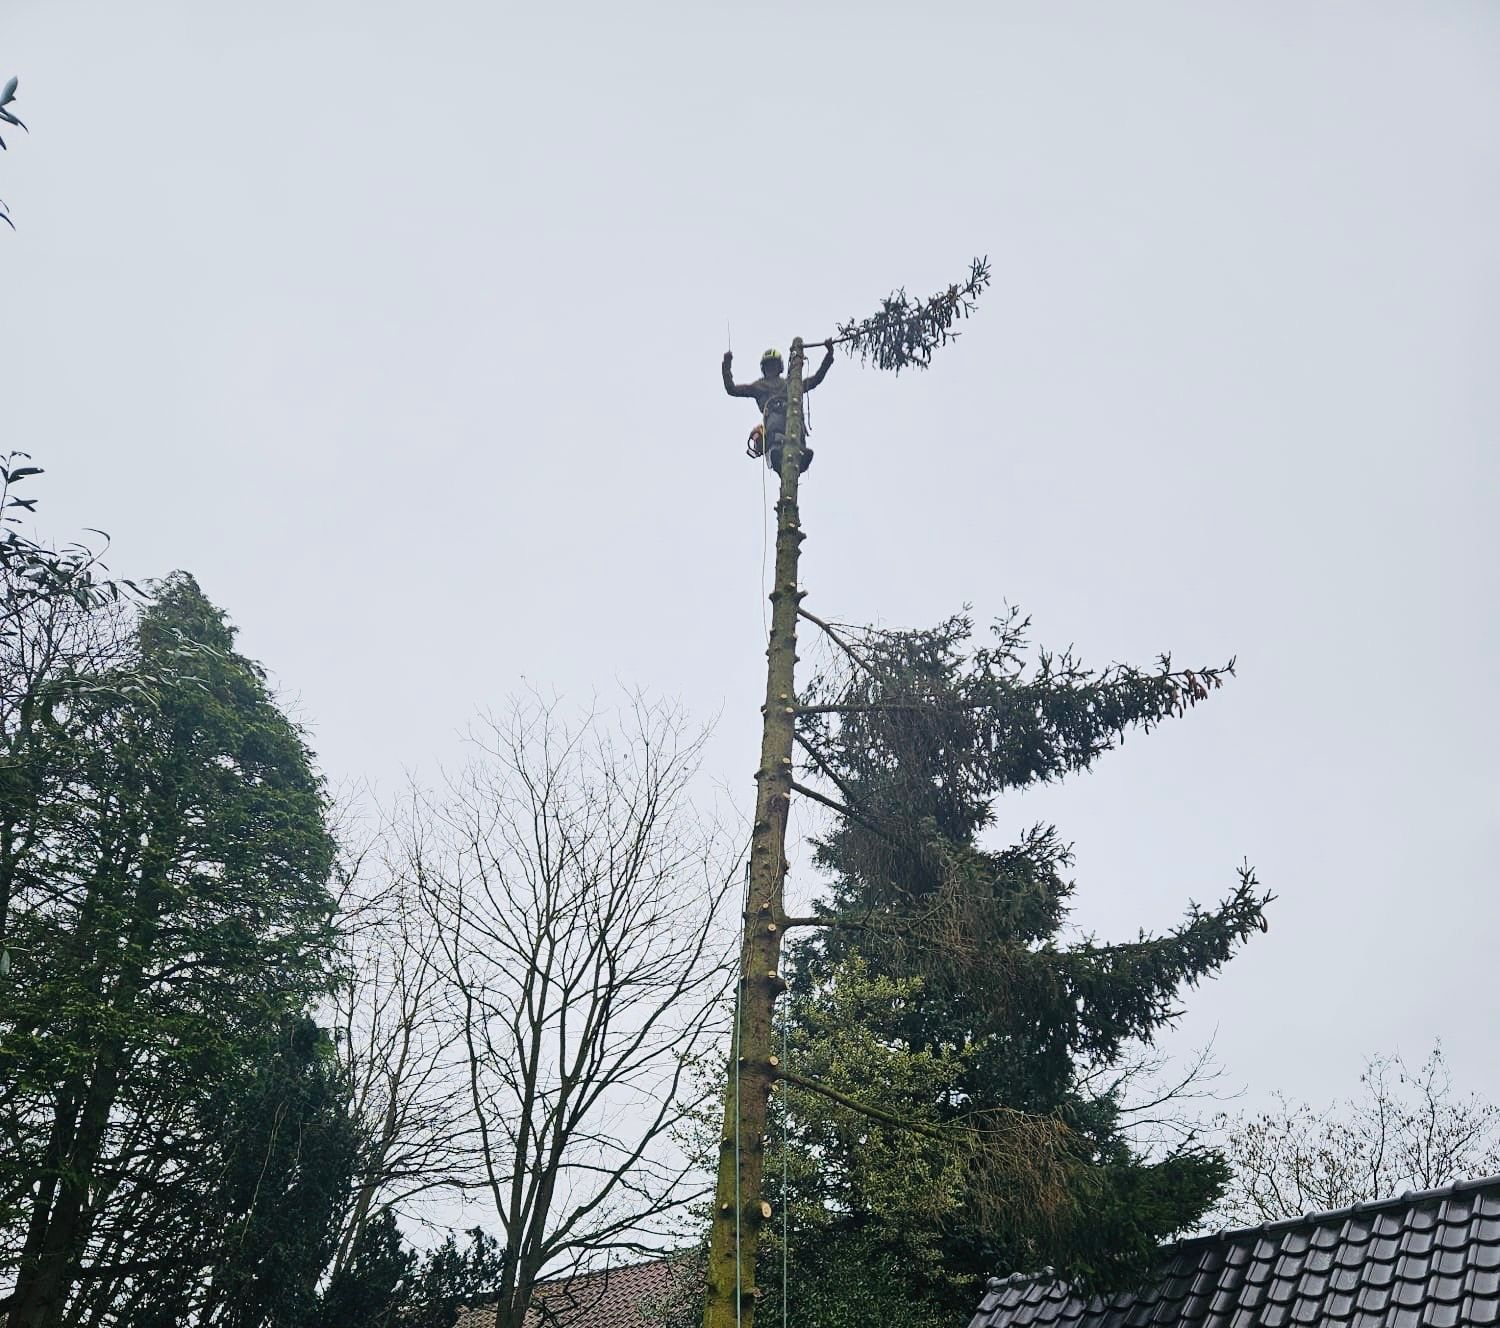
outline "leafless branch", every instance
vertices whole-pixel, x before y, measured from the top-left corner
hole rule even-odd
[[[586,1269],[610,1251],[658,1246],[703,1187],[695,1164],[674,1139],[698,1108],[705,1085],[689,1066],[718,1039],[729,976],[730,931],[720,924],[739,872],[718,835],[693,814],[688,798],[702,742],[674,710],[635,699],[618,725],[597,714],[568,725],[553,705],[531,698],[475,735],[476,760],[427,805],[427,833],[417,880],[423,909],[436,933],[448,1028],[460,1053],[474,1158],[510,1256],[498,1291],[498,1325],[519,1328],[538,1279]]]
[[[1278,1096],[1274,1108],[1252,1116],[1221,1117],[1218,1126],[1236,1174],[1220,1216],[1228,1222],[1256,1223],[1336,1208],[1495,1173],[1500,1167],[1500,1104],[1455,1090],[1440,1043],[1415,1070],[1397,1056],[1371,1058],[1361,1078],[1361,1094],[1322,1111]]]

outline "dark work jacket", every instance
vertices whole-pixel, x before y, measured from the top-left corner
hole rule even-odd
[[[788,380],[783,376],[769,377],[763,376],[749,384],[739,385],[733,381],[731,363],[726,359],[722,365],[723,379],[726,392],[731,396],[753,398],[759,406],[765,421],[769,437],[773,438],[785,432]],[[803,392],[811,391],[822,382],[832,364],[833,352],[825,349],[824,357],[817,371],[803,382]]]

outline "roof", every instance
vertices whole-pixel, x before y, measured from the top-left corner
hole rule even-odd
[[[1142,1288],[1105,1299],[1080,1297],[1050,1274],[993,1279],[970,1328],[1284,1328],[1483,1328],[1500,1324],[1500,1176],[1348,1208],[1185,1241],[1166,1249],[1157,1270]]]
[[[619,1266],[566,1279],[559,1279],[538,1284],[526,1322],[528,1328],[543,1324],[535,1300],[545,1300],[555,1316],[547,1321],[547,1328],[564,1328],[587,1324],[589,1328],[644,1328],[653,1321],[646,1312],[670,1296],[680,1272],[681,1258],[668,1257],[637,1264]],[[493,1301],[489,1306],[479,1305],[462,1308],[454,1328],[490,1328],[494,1321]]]

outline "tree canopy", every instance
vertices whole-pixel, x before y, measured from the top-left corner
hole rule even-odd
[[[260,668],[234,651],[232,628],[191,577],[179,574],[162,583],[139,614],[98,631],[97,608],[69,625],[52,656],[28,672],[24,632],[12,642],[18,717],[11,753],[20,793],[0,809],[9,895],[7,946],[13,954],[0,1021],[4,1122],[14,1144],[0,1164],[0,1193],[22,1224],[2,1256],[17,1278],[8,1306],[11,1325],[51,1323],[88,1258],[98,1283],[105,1248],[128,1248],[141,1263],[141,1237],[164,1205],[182,1210],[181,1197],[207,1183],[201,1172],[221,1138],[205,1128],[216,1104],[239,1098],[260,1076],[271,1042],[327,989],[332,902],[326,886],[334,852],[323,787],[299,729],[273,703]]]
[[[998,796],[1086,771],[1132,729],[1147,730],[1208,698],[1233,668],[1087,668],[1071,655],[1028,651],[1026,622],[1012,614],[979,643],[967,615],[914,632],[834,628],[829,664],[803,697],[798,734],[808,785],[835,813],[815,843],[815,859],[829,886],[796,951],[788,1041],[791,1203],[820,1233],[812,1246],[826,1269],[829,1250],[847,1242],[852,1282],[872,1267],[901,1267],[911,1292],[958,1312],[982,1276],[1052,1266],[1080,1283],[1108,1284],[1141,1268],[1161,1239],[1191,1226],[1214,1202],[1229,1175],[1223,1158],[1190,1138],[1152,1151],[1135,1142],[1117,1078],[1100,1072],[1124,1065],[1173,1021],[1184,990],[1217,971],[1263,923],[1267,897],[1246,868],[1215,908],[1189,907],[1177,928],[1113,944],[1069,931],[1072,854],[1054,826],[1037,825],[1009,844],[991,843]],[[883,1122],[800,1085],[803,1073],[893,1117]],[[1053,1136],[1008,1134],[1000,1126],[1018,1116],[1054,1124]]]

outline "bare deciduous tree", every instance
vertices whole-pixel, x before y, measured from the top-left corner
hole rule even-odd
[[[438,933],[408,865],[423,861],[422,826],[415,798],[345,863],[341,872],[340,931],[345,979],[335,995],[335,1029],[353,1117],[361,1123],[364,1141],[331,1272],[336,1275],[347,1266],[363,1230],[385,1210],[410,1217],[414,1204],[435,1191],[460,1192],[471,1178],[466,1144],[467,1098],[459,1065],[445,1039],[442,1021],[443,975]]]
[[[496,1308],[496,1328],[521,1328],[538,1278],[600,1266],[619,1253],[658,1250],[684,1209],[704,1192],[695,1158],[680,1137],[701,1105],[704,1083],[692,1066],[722,1029],[729,940],[720,914],[737,878],[714,831],[705,829],[687,802],[702,742],[672,709],[636,702],[617,726],[593,715],[570,728],[551,706],[531,700],[474,739],[482,755],[426,809],[427,831],[409,840],[408,866],[438,937],[451,1032],[461,1050],[477,1163],[508,1253]]]
[[[1361,1095],[1321,1111],[1278,1095],[1276,1108],[1258,1115],[1220,1119],[1224,1146],[1234,1168],[1234,1178],[1219,1211],[1229,1224],[1254,1224],[1328,1210],[1500,1172],[1500,1105],[1455,1090],[1440,1042],[1417,1069],[1410,1069],[1399,1055],[1372,1058],[1361,1077]]]

